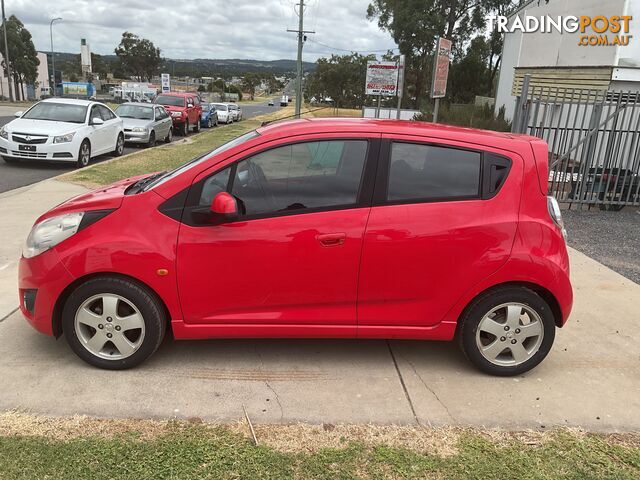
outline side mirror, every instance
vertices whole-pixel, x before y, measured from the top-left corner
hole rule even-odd
[[[219,192],[213,199],[211,205],[210,210],[213,215],[213,219],[215,223],[223,223],[235,220],[238,216],[238,207],[236,199],[233,196],[226,192]]]
[[[194,104],[190,103],[188,105],[187,103],[187,108],[193,108],[194,106]]]
[[[101,119],[103,118],[95,117],[91,120],[91,125],[98,126],[105,124],[103,123],[105,122]]]
[[[24,113],[23,111],[19,111],[14,114],[15,117],[20,118]]]

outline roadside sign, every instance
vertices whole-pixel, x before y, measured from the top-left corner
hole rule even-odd
[[[395,96],[397,92],[398,74],[398,64],[395,62],[380,62],[375,61],[371,62],[367,62],[366,87],[366,95]]]
[[[163,93],[171,91],[170,90],[170,76],[168,73],[164,73],[162,74],[161,75],[161,79],[162,91]]]
[[[434,59],[431,93],[431,98],[441,98],[445,97],[446,93],[447,84],[452,43],[450,40],[440,37],[438,37]]]

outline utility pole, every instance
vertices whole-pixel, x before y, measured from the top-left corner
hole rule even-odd
[[[7,78],[9,94],[9,98],[12,103],[14,101],[14,97],[13,90],[11,87],[11,77],[12,77],[9,59],[7,38],[6,23],[5,11],[4,0],[1,1],[2,15],[3,28],[5,48],[4,57],[7,70]]]
[[[295,112],[295,116],[299,118],[300,116],[302,101],[302,79],[303,75],[302,62],[302,54],[303,44],[306,39],[306,33],[315,33],[315,31],[304,31],[303,26],[304,0],[300,0],[298,16],[299,16],[299,26],[298,30],[287,29],[288,32],[294,32],[298,34],[297,63],[297,84],[296,93]]]
[[[56,95],[55,67],[55,58],[53,42],[52,27],[54,22],[63,19],[60,17],[55,17],[50,22],[50,33],[51,47],[52,69],[52,81],[49,83],[52,85],[50,94],[55,97]]]

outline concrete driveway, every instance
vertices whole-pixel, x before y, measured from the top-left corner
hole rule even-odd
[[[15,266],[13,262],[0,273],[1,318],[0,327],[0,410],[19,408],[50,415],[86,414],[107,417],[198,417],[209,420],[230,421],[241,418],[243,403],[254,422],[394,423],[399,424],[487,426],[510,428],[548,428],[557,425],[586,427],[591,430],[640,430],[640,343],[638,337],[639,286],[573,249],[571,253],[575,300],[574,312],[567,326],[558,332],[554,348],[548,358],[532,372],[516,378],[493,378],[477,372],[466,362],[454,344],[433,342],[316,340],[229,340],[176,342],[168,338],[152,358],[136,370],[117,372],[102,371],[88,366],[73,355],[62,338],[57,341],[37,333],[16,313]],[[10,227],[3,233],[0,258],[18,258],[20,245],[37,213],[81,188],[49,180],[0,198],[0,222]]]

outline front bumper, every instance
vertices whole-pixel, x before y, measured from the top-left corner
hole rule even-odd
[[[36,330],[47,335],[54,335],[52,320],[55,304],[64,290],[74,279],[65,267],[60,263],[56,250],[50,250],[30,259],[21,257],[19,264],[18,285],[19,289],[20,309],[27,320]]]
[[[148,143],[149,139],[150,131],[146,130],[148,131],[142,132],[138,132],[126,131],[124,132],[125,136],[125,142],[130,143]]]
[[[0,137],[0,155],[7,157],[18,159],[33,160],[70,161],[76,162],[78,158],[79,147],[74,141],[70,142],[53,144],[51,138],[47,140],[47,143],[33,145],[36,151],[30,151],[20,150],[20,146],[25,145],[12,140],[8,140]]]

